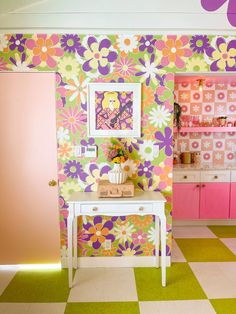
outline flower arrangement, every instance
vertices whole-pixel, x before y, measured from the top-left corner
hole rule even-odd
[[[108,161],[111,162],[118,164],[124,163],[128,158],[127,152],[126,154],[124,147],[120,144],[120,142],[116,140],[111,140],[111,144],[108,148],[108,150],[106,154],[107,156]]]

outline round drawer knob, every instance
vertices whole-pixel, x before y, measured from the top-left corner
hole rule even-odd
[[[214,179],[218,179],[218,176],[216,175],[215,174]]]
[[[187,179],[187,176],[185,174],[184,179]]]
[[[92,210],[94,211],[98,211],[98,207],[93,207]]]
[[[141,206],[139,209],[139,211],[143,211],[144,209],[145,208]]]

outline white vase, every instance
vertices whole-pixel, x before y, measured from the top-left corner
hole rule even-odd
[[[119,164],[115,163],[113,169],[108,172],[108,178],[110,183],[116,184],[120,184],[124,183],[127,179],[127,173],[122,169],[121,164]]]

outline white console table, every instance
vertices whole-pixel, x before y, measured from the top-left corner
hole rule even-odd
[[[159,235],[161,232],[161,257],[162,279],[162,286],[166,286],[166,227],[165,204],[166,200],[160,192],[150,192],[136,191],[134,197],[130,198],[98,198],[97,193],[95,192],[77,192],[72,195],[69,200],[69,210],[67,231],[68,235],[68,260],[69,282],[69,287],[72,288],[73,276],[73,264],[76,269],[77,265],[77,217],[85,215],[91,216],[102,215],[111,216],[142,215],[155,215],[155,225],[156,235],[155,248],[154,265],[159,268],[159,245],[160,239]]]

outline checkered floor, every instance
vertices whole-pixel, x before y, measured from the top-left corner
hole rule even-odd
[[[5,271],[0,271],[0,314],[60,314],[64,313],[89,314],[155,314],[160,313],[203,314],[218,313],[231,314],[236,313],[236,226],[219,227],[215,226],[208,227],[175,227],[173,231],[174,235],[172,267],[167,270],[167,288],[162,288],[160,282],[161,278],[160,269],[150,268],[114,268],[80,269],[76,271],[74,286],[70,291],[67,286],[67,271],[21,271],[17,272]]]

